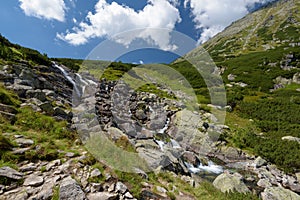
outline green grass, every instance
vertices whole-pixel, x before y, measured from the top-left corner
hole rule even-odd
[[[290,90],[286,88],[278,90],[271,94],[266,95],[262,93],[258,93],[252,96],[248,94],[243,100],[238,103],[234,112],[227,114],[226,122],[231,128],[231,132],[228,139],[231,144],[238,147],[249,151],[264,158],[273,163],[286,172],[291,172],[295,173],[300,171],[300,145],[296,142],[288,141],[280,139],[284,136],[292,136],[300,138],[300,120],[299,116],[300,110],[300,93],[293,89],[298,86],[293,85]],[[263,136],[258,135],[263,131]],[[248,120],[250,119],[254,120],[251,122]]]
[[[75,147],[73,150],[73,142],[77,137],[74,131],[67,129],[67,121],[57,121],[53,118],[34,111],[30,108],[17,108],[18,112],[16,116],[16,121],[13,125],[3,118],[0,118],[0,156],[1,160],[0,165],[3,166],[7,165],[15,167],[17,163],[23,160],[28,160],[32,161],[37,160],[51,160],[59,158],[64,155],[57,152],[58,149],[73,152],[78,154],[78,151]],[[22,135],[26,138],[31,139],[35,142],[31,150],[25,152],[25,155],[15,155],[11,153],[11,149],[18,146],[14,141],[14,135]],[[20,102],[15,94],[1,87],[0,88],[0,95],[2,95],[1,102],[9,105],[18,106]],[[8,133],[4,137],[3,133]],[[34,149],[38,146],[38,150]]]
[[[20,105],[20,101],[17,95],[10,91],[5,89],[3,85],[1,83],[0,85],[0,103],[8,105],[14,106],[16,107]]]
[[[198,187],[194,187],[180,179],[180,176],[174,176],[171,172],[165,171],[160,173],[156,175],[154,172],[148,173],[148,179],[143,179],[140,175],[136,174],[120,172],[121,171],[115,171],[120,181],[124,182],[132,193],[134,197],[139,199],[141,196],[141,192],[143,188],[141,184],[136,183],[146,182],[151,185],[163,187],[163,188],[167,189],[167,194],[170,199],[174,199],[179,198],[179,192],[195,197],[196,199],[207,200],[215,199],[216,200],[258,200],[258,197],[252,194],[227,193],[223,193],[217,189],[210,183],[205,181],[200,183]],[[157,192],[156,187],[152,188],[152,192]],[[173,188],[178,188],[174,190]]]

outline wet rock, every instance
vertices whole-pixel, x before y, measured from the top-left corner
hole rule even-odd
[[[270,188],[266,188],[261,194],[262,200],[299,200],[300,198],[300,196],[297,194],[287,189],[280,187],[268,187]]]
[[[5,167],[1,167],[0,170],[0,176],[5,177],[16,180],[19,180],[23,178],[23,174],[7,166],[3,166]]]
[[[30,175],[30,176],[26,178],[23,184],[25,186],[32,186],[36,187],[42,185],[44,181],[44,178],[40,176],[34,175]]]
[[[234,174],[230,174],[227,172],[225,172],[217,177],[213,182],[213,185],[224,193],[227,192],[232,192],[236,191],[240,193],[246,193],[250,192],[250,191],[242,180],[241,177],[241,175],[236,173]]]
[[[85,200],[86,198],[85,194],[82,190],[80,186],[75,180],[70,177],[68,177],[63,180],[62,181],[60,185],[59,198],[61,200],[72,200],[76,199],[77,200]]]

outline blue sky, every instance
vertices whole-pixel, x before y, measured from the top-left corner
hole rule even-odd
[[[173,40],[172,33],[177,31],[185,35],[196,43],[185,48],[185,52],[191,50],[197,45],[202,43],[222,30],[234,21],[243,17],[255,6],[267,3],[269,0],[177,0],[85,0],[10,0],[1,2],[0,11],[0,33],[12,42],[31,48],[35,49],[52,57],[86,58],[95,47],[105,40],[111,40],[125,47],[132,45],[138,41],[142,40],[147,43],[151,43],[154,48],[147,48],[133,51],[129,51],[124,55],[117,55],[118,59],[127,62],[142,62],[146,63],[155,62],[162,62],[167,63],[175,59],[178,55],[174,54],[176,48],[181,48]],[[130,32],[130,35],[124,33],[133,30],[145,30],[141,31]],[[107,59],[100,55],[98,59]],[[152,31],[158,29],[163,31]],[[103,51],[110,51],[104,48]],[[148,30],[149,26],[152,30]],[[115,54],[112,50],[111,54]]]

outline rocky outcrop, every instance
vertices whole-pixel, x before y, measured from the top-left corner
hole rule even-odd
[[[146,92],[134,92],[125,82],[108,81],[104,79],[98,82],[87,76],[72,73],[62,66],[39,66],[31,67],[26,64],[17,64],[5,67],[9,69],[0,74],[0,78],[5,81],[5,86],[15,91],[21,98],[21,107],[29,106],[39,112],[43,112],[54,117],[59,120],[65,119],[73,123],[71,128],[76,128],[84,144],[92,135],[100,132],[113,142],[124,142],[148,165],[149,169],[157,173],[166,170],[172,171],[184,181],[195,187],[198,183],[197,174],[206,170],[206,175],[213,173],[207,169],[220,167],[210,162],[209,157],[217,158],[224,164],[224,168],[232,168],[253,173],[252,177],[246,178],[261,189],[256,191],[265,190],[266,197],[270,193],[268,189],[279,185],[298,194],[300,189],[299,180],[292,175],[288,175],[279,170],[262,158],[251,156],[236,148],[226,147],[222,141],[218,141],[218,136],[228,127],[216,124],[218,120],[213,114],[202,111],[192,111],[185,108],[180,100],[161,98],[154,94]],[[110,175],[106,177],[105,173],[82,162],[86,154],[81,151],[80,156],[70,152],[65,152],[65,159],[46,162],[38,161],[20,163],[19,172],[8,167],[0,168],[0,176],[12,179],[13,184],[19,184],[0,187],[0,196],[8,199],[51,199],[55,192],[54,188],[59,188],[60,199],[134,199],[126,185]],[[226,172],[217,177],[213,184],[222,191],[236,191],[244,193],[251,191],[244,183],[244,179],[239,173],[231,174]],[[35,145],[32,139],[20,135],[14,135],[16,144],[20,147],[11,150],[13,154],[24,155]],[[150,187],[159,190],[159,194],[153,193],[147,185],[141,194],[146,198],[165,199],[167,193],[164,188]],[[14,115],[16,111],[13,107],[0,104],[0,111]],[[149,176],[141,169],[133,169],[145,179]],[[85,80],[82,85],[75,85],[75,79]],[[221,166],[212,177],[223,171]],[[87,80],[93,81],[91,85],[86,84]],[[101,183],[94,181],[98,179],[105,180]],[[73,105],[73,111],[69,110]],[[21,180],[25,181],[20,184]]]

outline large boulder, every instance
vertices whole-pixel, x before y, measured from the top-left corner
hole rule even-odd
[[[261,193],[261,196],[263,200],[300,200],[300,196],[297,194],[287,189],[280,187],[269,187],[265,189],[264,192]]]
[[[237,173],[231,174],[227,172],[224,172],[224,173],[220,175],[213,181],[213,185],[218,189],[222,191],[223,193],[228,192],[235,192],[244,193],[251,192],[242,180],[242,176],[241,175]]]

